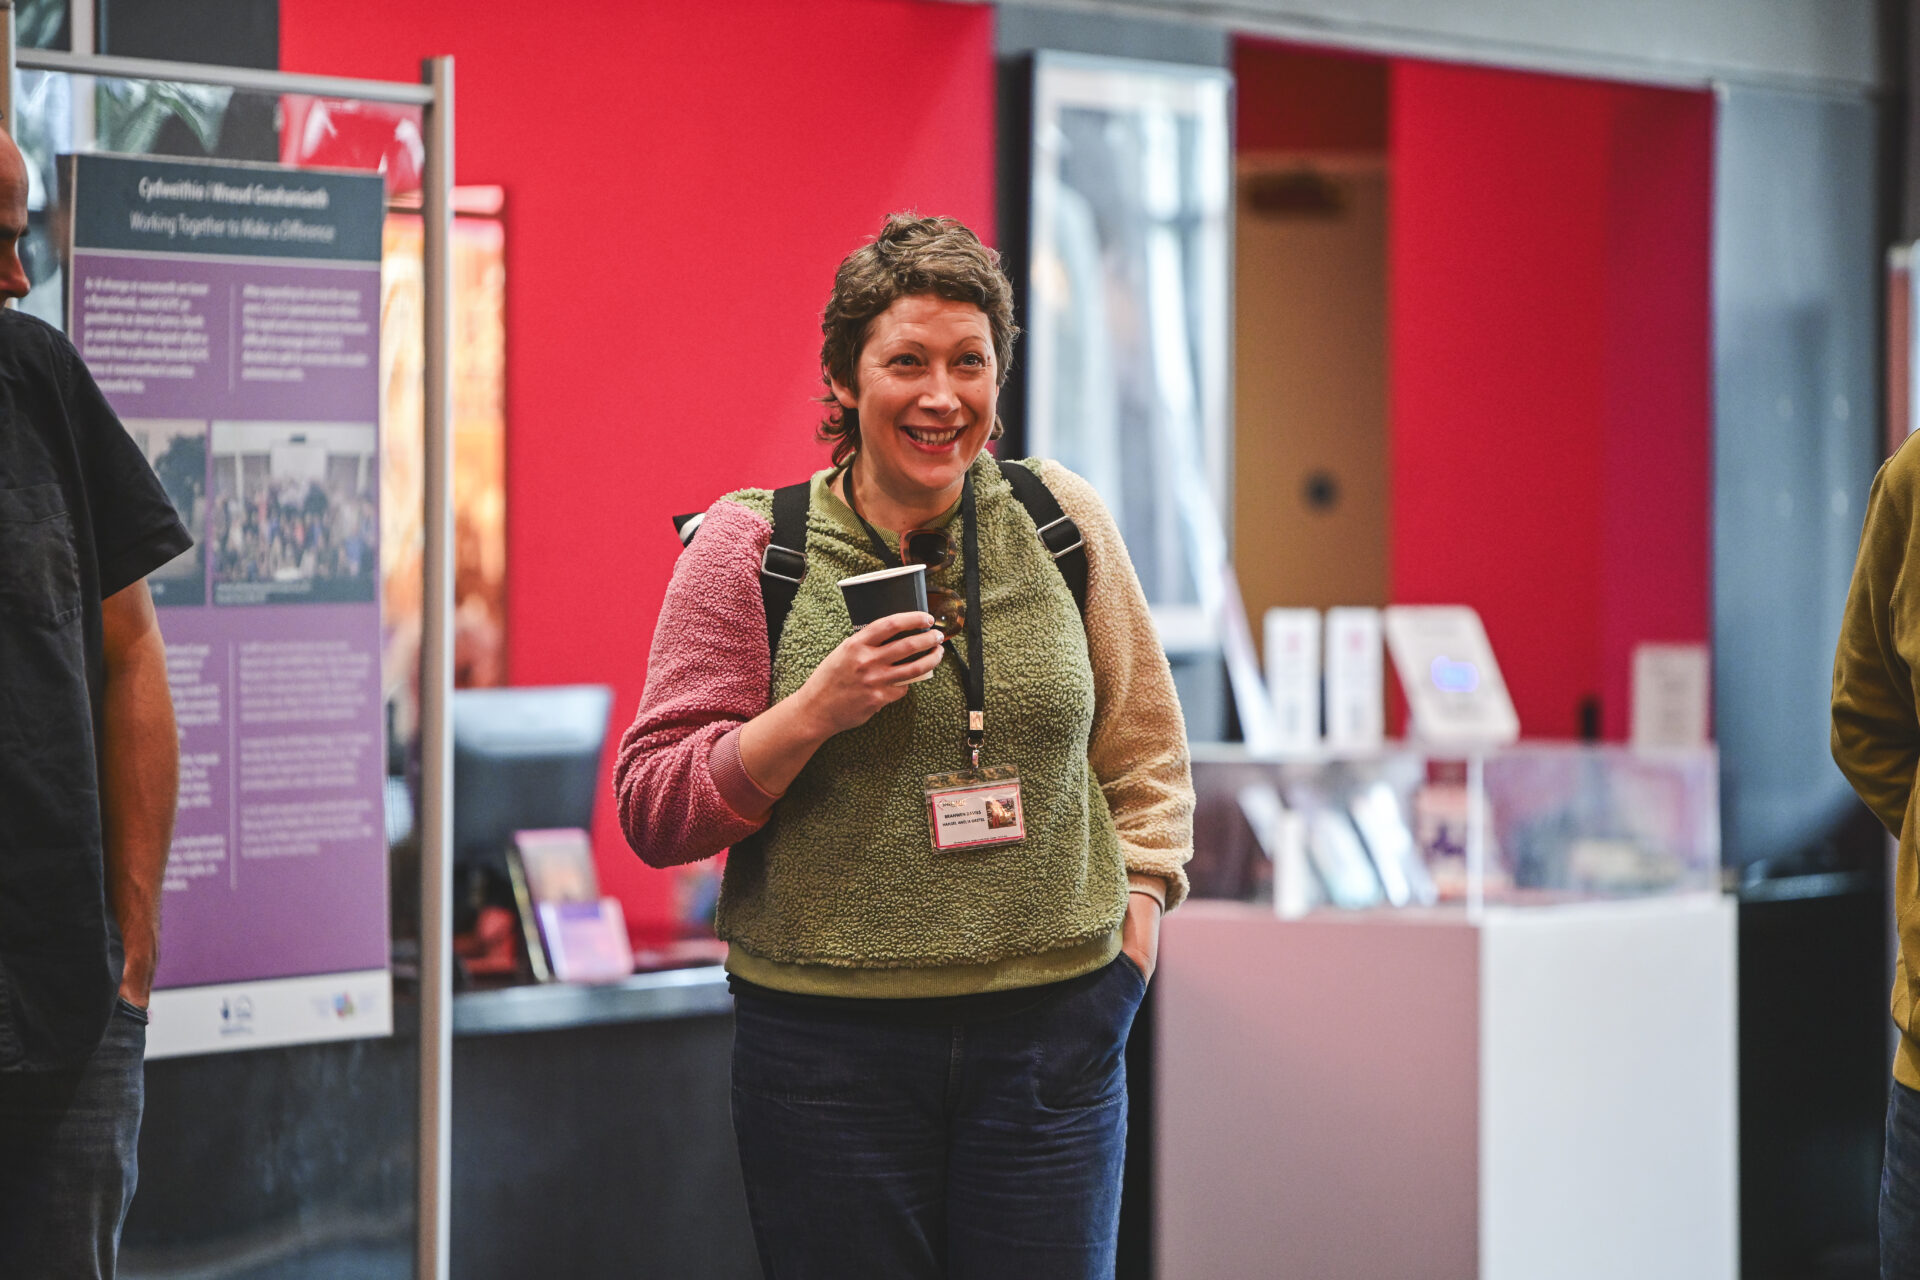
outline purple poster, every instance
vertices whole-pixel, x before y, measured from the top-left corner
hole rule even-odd
[[[391,1030],[379,601],[379,319],[383,181],[376,176],[138,158],[78,156],[67,161],[74,234],[68,302],[70,334],[93,375],[166,486],[197,545],[152,575],[181,740],[181,790],[176,831],[163,888],[163,927],[150,1053],[158,1055],[381,1034]]]

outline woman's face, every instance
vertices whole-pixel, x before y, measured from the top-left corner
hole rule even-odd
[[[966,472],[988,440],[995,418],[998,382],[990,323],[980,307],[927,294],[901,297],[872,321],[855,365],[857,391],[834,380],[832,388],[839,402],[859,414],[860,448],[856,465],[866,470],[866,478],[898,502],[948,505],[957,493]]]

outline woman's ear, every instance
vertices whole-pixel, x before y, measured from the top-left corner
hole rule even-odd
[[[836,400],[844,409],[857,410],[858,404],[857,392],[844,384],[828,372],[827,379]]]

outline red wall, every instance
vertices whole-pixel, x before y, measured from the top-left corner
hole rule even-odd
[[[1601,697],[1605,737],[1627,733],[1630,651],[1637,641],[1706,641],[1708,633],[1710,97],[1698,94],[1408,61],[1394,62],[1391,101],[1390,343],[1391,355],[1392,598],[1401,603],[1469,603],[1481,610],[1528,736],[1572,737],[1582,697]]]
[[[1631,656],[1635,644],[1647,641],[1709,642],[1711,622],[1711,241],[1713,104],[1709,95],[1616,87],[1610,175],[1603,420],[1600,634],[1600,680],[1606,736],[1623,738],[1629,729]]]
[[[728,488],[789,482],[825,463],[814,441],[820,315],[836,264],[893,210],[910,207],[957,216],[992,239],[994,137],[991,9],[918,0],[714,0],[701,4],[575,4],[564,16],[504,0],[281,0],[282,65],[290,71],[413,80],[426,55],[456,57],[457,181],[504,186],[508,203],[508,359],[509,645],[513,683],[609,682],[616,688],[616,733],[636,707],[658,604],[677,552],[668,516],[702,508]],[[604,797],[595,831],[600,874],[642,932],[666,917],[671,881],[630,855]]]

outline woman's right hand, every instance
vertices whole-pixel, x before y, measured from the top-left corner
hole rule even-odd
[[[943,656],[945,637],[931,628],[934,619],[924,612],[906,612],[878,619],[846,639],[816,667],[799,689],[743,725],[738,744],[741,765],[759,789],[779,797],[827,738],[865,723],[881,709],[905,696],[913,681],[933,671]]]
[[[796,693],[825,737],[860,726],[884,707],[904,697],[913,682],[933,671],[943,658],[945,637],[932,629],[934,618],[923,612],[906,612],[881,618],[856,631],[824,659]]]

